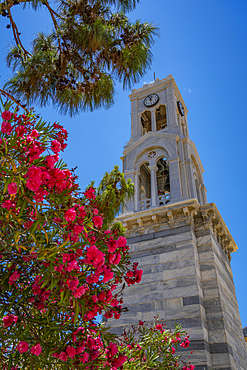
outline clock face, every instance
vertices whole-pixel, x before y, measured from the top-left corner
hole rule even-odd
[[[180,101],[177,102],[177,103],[179,111],[179,113],[182,115],[180,116],[184,116],[184,109]]]
[[[160,97],[156,94],[152,94],[148,96],[143,100],[145,101],[143,101],[145,106],[149,107],[153,106],[158,102],[159,98]]]

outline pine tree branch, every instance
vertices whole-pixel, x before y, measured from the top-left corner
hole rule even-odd
[[[14,102],[20,107],[27,112],[28,112],[28,109],[26,108],[17,100],[10,94],[7,92],[1,89],[0,88],[0,93],[4,94],[6,96],[12,100]]]
[[[14,21],[9,7],[7,7],[7,10],[12,27],[14,38],[17,46],[20,45],[26,57],[31,55],[24,47],[21,41],[19,36],[19,32],[15,22]]]

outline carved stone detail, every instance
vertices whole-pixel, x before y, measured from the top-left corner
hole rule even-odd
[[[173,213],[172,211],[168,211],[167,213],[168,219],[168,224],[170,228],[174,228],[175,227],[175,223]]]
[[[190,225],[190,223],[193,227],[194,225],[194,217],[197,213],[197,210],[193,209],[195,210],[190,211],[188,207],[184,207],[183,210],[184,217],[184,221],[186,225]]]
[[[156,152],[155,151],[151,151],[147,154],[147,158],[151,159],[156,157]]]
[[[164,208],[159,210],[159,208],[155,209],[151,212],[148,210],[139,214],[124,215],[117,218],[117,221],[122,221],[123,225],[126,229],[126,236],[127,238],[151,232],[156,232],[161,229],[173,228],[180,224],[184,223],[193,227],[200,228],[201,224],[206,228],[210,228],[216,240],[228,258],[231,259],[231,253],[237,250],[237,247],[233,239],[219,213],[216,207],[210,204],[208,205],[198,207],[198,203],[188,203],[184,204],[179,207],[172,207],[165,210]],[[194,217],[197,215],[198,213],[198,217]]]
[[[206,212],[202,212],[203,224],[205,228],[209,228],[213,229],[213,225],[212,222],[213,216],[211,215],[212,216],[208,215],[208,213]]]
[[[144,234],[145,230],[145,229],[142,219],[137,219],[137,223],[139,227],[138,231],[140,235]]]

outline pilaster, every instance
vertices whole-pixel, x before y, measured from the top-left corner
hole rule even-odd
[[[157,168],[156,164],[153,164],[148,166],[151,172],[151,203],[152,207],[156,207],[157,205],[158,192],[157,191],[157,174],[158,166]]]
[[[173,202],[177,201],[182,199],[181,182],[180,177],[179,160],[177,159],[172,160],[168,161],[169,165],[170,186],[171,194],[170,201]]]
[[[131,138],[136,138],[138,135],[138,114],[137,116],[138,110],[138,101],[137,99],[133,99],[131,102]]]
[[[174,92],[173,86],[170,86],[166,88],[167,93],[167,97],[168,101],[167,104],[168,122],[168,126],[177,125],[178,125],[177,116],[176,98]]]

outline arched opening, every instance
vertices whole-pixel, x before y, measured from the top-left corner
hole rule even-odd
[[[149,163],[147,162],[141,165],[140,169],[139,184],[140,210],[142,210],[147,209],[151,207],[151,173],[149,167]]]
[[[158,167],[157,174],[157,179],[158,199],[158,205],[164,205],[168,203],[170,198],[170,184],[169,171],[169,167],[165,157],[158,159],[157,166]]]
[[[156,127],[157,131],[161,130],[167,127],[167,123],[166,106],[164,105],[160,105],[156,110]]]
[[[146,111],[142,113],[141,117],[142,131],[142,135],[144,135],[148,132],[151,131],[151,113],[150,111]]]

